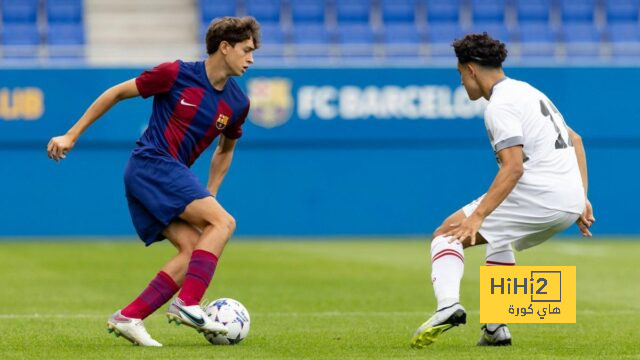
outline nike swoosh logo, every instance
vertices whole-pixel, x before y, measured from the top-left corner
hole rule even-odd
[[[197,105],[186,102],[185,99],[181,99],[180,104],[181,102],[181,104],[186,106],[197,107]]]
[[[177,304],[178,309],[194,323],[199,326],[203,326],[205,324],[205,320],[201,317],[200,316],[196,317],[187,311],[182,307],[178,305]]]

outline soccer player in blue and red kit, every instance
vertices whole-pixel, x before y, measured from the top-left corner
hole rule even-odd
[[[215,196],[231,162],[236,141],[242,134],[242,125],[249,110],[249,100],[232,77],[242,75],[253,62],[253,51],[259,47],[259,25],[253,17],[227,17],[212,21],[206,35],[207,59],[200,62],[175,62],[161,64],[135,78],[116,85],[101,94],[65,135],[52,138],[47,147],[49,158],[59,161],[65,158],[83,132],[102,115],[119,101],[138,96],[146,97],[154,96],[153,109],[148,128],[137,142],[125,171],[124,179],[127,199],[132,220],[139,237],[148,245],[166,238],[177,248],[177,254],[166,263],[144,291],[129,305],[113,314],[108,320],[108,329],[136,344],[144,346],[163,346],[148,334],[142,321],[169,300],[180,290],[178,296],[171,302],[167,315],[170,320],[190,326],[204,333],[225,334],[228,328],[208,318],[199,304],[212,278],[220,255],[235,229],[235,220],[216,200]],[[218,135],[220,138],[211,161],[207,187],[203,186],[189,168]]]

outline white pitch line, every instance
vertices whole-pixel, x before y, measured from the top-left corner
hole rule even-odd
[[[251,313],[252,317],[391,317],[412,316],[419,315],[426,316],[431,313],[427,311],[397,312],[378,312],[374,311],[368,312],[348,312],[332,311],[330,312],[271,312]],[[107,319],[109,315],[101,314],[45,314],[32,313],[28,314],[0,314],[0,319],[88,319]],[[640,315],[640,310],[620,310],[612,311],[578,310],[577,315],[594,315],[598,314],[605,315]],[[479,310],[470,310],[466,312],[475,315],[479,314]]]

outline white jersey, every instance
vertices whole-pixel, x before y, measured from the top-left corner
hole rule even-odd
[[[545,216],[553,211],[560,211],[581,214],[585,206],[584,190],[575,152],[563,117],[550,100],[541,92],[525,82],[507,78],[494,85],[485,113],[485,123],[492,146],[495,153],[505,148],[519,145],[523,146],[524,173],[513,190],[504,201],[523,213],[539,216]]]

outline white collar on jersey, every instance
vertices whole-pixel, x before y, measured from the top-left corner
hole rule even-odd
[[[491,98],[491,96],[493,93],[494,88],[499,84],[505,80],[509,79],[507,78],[509,77],[505,76],[504,77],[496,81],[492,86],[490,91],[489,98]]]

